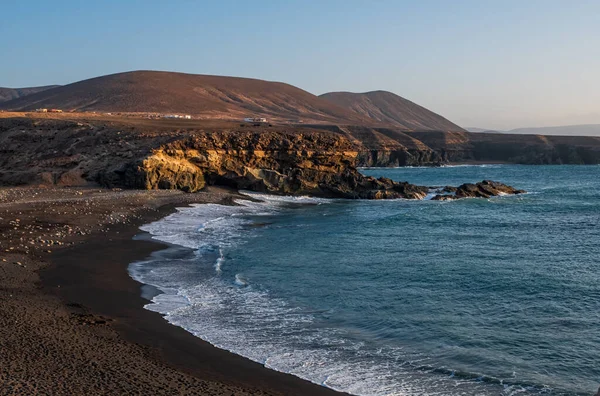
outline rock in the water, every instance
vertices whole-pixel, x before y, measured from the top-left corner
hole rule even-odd
[[[458,198],[475,197],[487,198],[500,195],[511,195],[524,193],[525,191],[516,189],[510,186],[501,183],[488,180],[485,180],[476,184],[464,184],[458,187],[455,194]]]
[[[475,184],[469,183],[463,184],[456,188],[450,187],[446,187],[441,191],[446,192],[452,192],[454,189],[454,194],[443,194],[437,195],[431,199],[433,200],[450,200],[464,198],[489,198],[494,196],[522,194],[526,192],[523,190],[519,190],[507,185],[501,183],[487,180]]]

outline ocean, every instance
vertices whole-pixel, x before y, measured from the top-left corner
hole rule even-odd
[[[174,214],[141,228],[172,247],[130,265],[131,276],[161,291],[145,308],[162,313],[166,320],[211,343],[281,371],[336,389],[359,395],[593,395],[600,383],[600,166],[542,166],[486,165],[434,168],[378,168],[360,170],[365,174],[430,186],[443,186],[492,179],[529,191],[523,195],[444,202],[399,200],[379,201],[281,197],[247,193],[263,202],[239,201],[240,206],[198,205],[179,209]]]

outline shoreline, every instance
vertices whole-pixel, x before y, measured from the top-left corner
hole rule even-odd
[[[165,320],[161,314],[143,308],[149,301],[142,295],[143,285],[129,276],[128,267],[132,262],[145,259],[153,252],[164,249],[166,244],[133,237],[142,233],[140,226],[167,216],[177,208],[193,203],[230,202],[238,194],[232,191],[222,191],[194,194],[144,192],[130,193],[147,199],[146,195],[165,195],[164,199],[144,205],[128,208],[131,220],[102,229],[95,228],[70,245],[43,255],[37,251],[27,253],[31,260],[20,259],[25,264],[7,268],[27,275],[29,279],[22,298],[14,308],[0,303],[0,311],[15,308],[15,327],[0,320],[1,336],[13,333],[14,344],[6,344],[9,352],[5,358],[17,357],[16,361],[6,362],[5,379],[0,373],[0,394],[26,394],[51,390],[53,394],[80,394],[86,392],[109,394],[120,394],[124,392],[147,392],[151,394],[278,395],[339,395],[344,394],[292,375],[276,371],[234,353],[220,349]],[[33,208],[32,223],[37,225],[45,208],[44,199],[39,199],[40,209]],[[17,210],[31,205],[31,201],[24,199],[12,209],[16,216],[25,217],[23,212]],[[122,203],[109,191],[103,191],[109,198],[106,202],[112,205]],[[1,280],[0,301],[10,279]],[[57,201],[61,207],[71,207],[78,203]],[[18,313],[26,308],[31,309],[31,317]],[[92,210],[90,220],[95,224],[97,219]],[[57,225],[67,223],[62,218],[56,220]],[[38,348],[46,351],[40,360]],[[44,190],[29,188],[28,192],[33,190],[44,194]],[[10,220],[0,213],[0,221]]]

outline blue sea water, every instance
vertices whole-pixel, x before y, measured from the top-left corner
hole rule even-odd
[[[146,308],[163,313],[167,320],[216,345],[272,367],[335,389],[359,395],[593,395],[600,384],[600,166],[533,166],[489,165],[430,168],[363,169],[365,174],[430,186],[443,186],[492,179],[529,191],[526,195],[442,202],[426,200],[360,201],[258,196],[263,202],[239,201],[240,206],[195,205],[142,228],[155,238],[173,244],[173,248],[153,254],[148,260],[130,265],[131,276],[162,291]]]

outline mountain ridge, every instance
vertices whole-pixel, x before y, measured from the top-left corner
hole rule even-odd
[[[6,102],[40,92],[59,87],[59,85],[49,85],[45,86],[31,87],[18,88],[14,88],[0,87],[0,103]]]
[[[340,93],[330,93],[318,96],[286,83],[249,78],[141,70],[105,75],[33,93],[0,103],[0,109],[18,111],[31,111],[37,108],[57,108],[66,111],[118,112],[131,113],[183,113],[206,119],[240,120],[247,117],[264,117],[273,122],[319,124],[355,125],[374,127],[391,127],[417,131],[422,130],[465,131],[457,125],[419,105],[387,91],[372,91],[364,94]],[[368,103],[368,109],[359,109],[340,97],[351,97],[353,101],[363,96]]]

